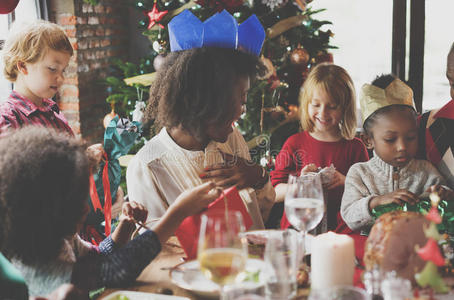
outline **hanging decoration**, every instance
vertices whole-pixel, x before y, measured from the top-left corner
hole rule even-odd
[[[149,23],[147,29],[149,30],[156,24],[163,29],[164,27],[163,25],[159,23],[168,12],[167,10],[161,11],[158,10],[157,6],[157,2],[155,2],[152,10],[144,12],[144,13],[148,18]]]
[[[269,7],[272,11],[276,8],[278,8],[284,6],[287,2],[289,0],[262,0],[262,3]],[[299,0],[298,0],[296,1],[301,1]]]
[[[142,119],[145,109],[146,105],[144,101],[143,100],[143,90],[141,90],[138,86],[137,89],[137,99],[136,101],[134,110],[132,112],[132,121],[142,123]]]
[[[153,66],[156,71],[159,71],[162,66],[164,63],[165,59],[165,55],[163,54],[158,54],[153,61]]]
[[[112,101],[110,104],[111,106],[111,112],[105,115],[104,119],[103,120],[103,124],[104,128],[108,128],[107,127],[110,123],[113,118],[117,116],[117,113],[115,111],[115,102]]]
[[[310,57],[310,56],[307,50],[303,49],[305,48],[298,47],[291,52],[290,56],[290,60],[293,65],[298,66],[306,66],[309,61]]]

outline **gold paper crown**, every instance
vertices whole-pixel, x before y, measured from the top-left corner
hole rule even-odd
[[[362,87],[360,97],[360,104],[363,124],[371,114],[380,109],[384,107],[397,104],[404,105],[408,105],[414,109],[413,97],[413,93],[412,89],[399,79],[397,78],[384,89],[370,84],[364,84]]]

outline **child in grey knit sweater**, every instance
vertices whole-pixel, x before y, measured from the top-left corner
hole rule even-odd
[[[360,230],[373,224],[372,209],[378,206],[391,203],[402,204],[406,202],[413,204],[419,200],[418,196],[431,189],[444,193],[449,193],[442,185],[446,182],[435,167],[428,161],[415,159],[418,143],[417,116],[413,106],[413,94],[411,89],[400,80],[391,75],[378,77],[371,85],[366,84],[362,87],[360,102],[363,115],[364,141],[368,149],[374,150],[374,157],[367,162],[359,163],[352,166],[346,176],[345,187],[341,205],[341,214],[346,223],[353,230]]]

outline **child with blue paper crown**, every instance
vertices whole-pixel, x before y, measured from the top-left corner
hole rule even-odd
[[[418,144],[417,117],[413,104],[413,92],[405,83],[391,75],[382,75],[369,84],[362,85],[360,101],[363,120],[364,140],[367,147],[374,150],[374,157],[366,162],[356,164],[352,166],[346,176],[344,192],[341,205],[341,216],[352,230],[364,229],[373,224],[374,220],[372,213],[373,209],[379,206],[392,203],[402,205],[406,203],[414,204],[420,200],[419,196],[429,190],[437,190],[442,196],[449,189],[440,185],[445,184],[445,180],[429,161],[415,159]]]
[[[130,199],[142,204],[150,211],[149,219],[161,217],[182,191],[212,180],[221,188],[236,186],[249,214],[252,219],[252,228],[258,229],[262,228],[273,203],[275,194],[265,169],[251,161],[248,147],[242,135],[232,124],[243,114],[251,81],[259,71],[260,65],[258,57],[265,37],[265,31],[254,14],[239,26],[231,15],[225,11],[216,14],[203,23],[189,11],[184,11],[168,24],[171,50],[150,89],[150,97],[144,116],[144,123],[154,121],[161,129],[135,156],[129,164],[126,177]]]

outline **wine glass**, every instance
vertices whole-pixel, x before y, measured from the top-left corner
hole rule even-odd
[[[202,215],[198,249],[198,259],[202,273],[209,279],[220,285],[220,289],[221,299],[224,299],[224,285],[232,283],[236,279],[237,275],[245,269],[247,257],[247,245],[244,238],[240,238],[245,230],[241,213],[237,211],[227,211],[221,210],[212,212]]]
[[[305,244],[307,232],[315,228],[319,224],[323,217],[325,209],[323,191],[321,181],[319,174],[308,174],[300,176],[290,175],[289,177],[285,199],[285,210],[286,216],[291,225],[292,225],[302,233],[304,242]]]

